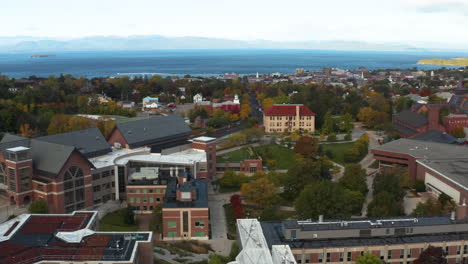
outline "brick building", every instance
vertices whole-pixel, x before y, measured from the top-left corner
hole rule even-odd
[[[425,182],[426,188],[437,196],[442,193],[449,195],[455,202],[461,204],[468,200],[468,180],[466,176],[468,169],[468,147],[464,146],[422,141],[410,139],[399,139],[377,147],[371,150],[375,159],[379,161],[380,168],[390,168],[403,167],[408,169],[409,175],[414,180],[421,180]]]
[[[163,201],[162,193],[167,183],[162,180],[163,176],[176,178],[178,170],[189,173],[195,179],[211,178],[216,172],[216,143],[214,138],[202,137],[190,139],[191,131],[182,118],[177,116],[167,116],[118,124],[107,141],[97,128],[83,130],[32,139],[6,134],[0,143],[0,187],[5,189],[11,204],[21,208],[38,199],[45,199],[52,213],[61,213],[88,208],[112,200],[123,200],[132,193],[132,198],[137,201],[136,191],[147,191],[148,196],[140,196],[140,205],[129,202],[132,206],[139,207],[137,211],[150,211],[151,207]],[[155,187],[140,187],[134,180],[151,168],[158,170],[161,180]]]
[[[209,215],[207,182],[203,179],[195,179],[188,175],[179,175],[176,181],[173,177],[167,186],[165,199],[162,210],[163,220],[163,240],[173,240],[190,239],[205,240],[209,239],[210,226]]]
[[[369,252],[379,258],[386,263],[400,263],[409,264],[419,257],[420,253],[429,246],[442,247],[447,254],[446,258],[450,264],[461,263],[468,263],[468,221],[466,217],[467,210],[466,205],[458,208],[457,212],[450,216],[406,217],[363,219],[333,220],[324,220],[320,217],[318,221],[309,220],[301,221],[293,220],[261,222],[263,233],[270,249],[279,245],[289,246],[296,259],[297,263],[342,263],[349,264],[354,263],[364,253]]]
[[[307,131],[311,133],[315,132],[315,114],[306,106],[299,104],[295,105],[291,104],[275,104],[269,108],[264,110],[263,115],[263,122],[265,129],[265,133],[273,133],[292,132],[297,130],[302,131]]]
[[[99,221],[97,211],[81,211],[68,214],[57,214],[37,215],[23,214],[0,225],[0,263],[7,264],[30,264],[37,263],[60,264],[78,263],[125,264],[134,264],[153,263],[152,232],[97,232]]]

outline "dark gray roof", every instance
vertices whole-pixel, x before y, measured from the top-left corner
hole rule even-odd
[[[463,188],[468,189],[468,179],[467,175],[468,169],[468,157],[465,156],[465,158],[453,159],[448,159],[430,160],[424,159],[418,160],[419,163],[425,165],[431,169],[443,174],[443,175]],[[468,148],[466,148],[467,153],[468,152]]]
[[[373,150],[392,152],[409,155],[414,157],[418,159],[420,158],[431,159],[453,159],[468,158],[468,148],[464,146],[423,141],[411,139],[397,139],[399,140],[392,141],[380,146],[373,148]]]
[[[417,140],[432,142],[450,144],[457,143],[457,140],[453,137],[447,134],[437,130],[430,130],[417,136],[412,139]]]
[[[148,145],[152,145],[164,142],[168,140],[175,139],[181,137],[186,137],[190,136],[192,132],[181,116],[177,115],[170,115],[168,116],[164,116],[154,117],[147,119],[140,120],[122,123],[117,124],[116,128],[119,129],[125,139],[130,146],[134,148]]]
[[[414,217],[405,216],[401,217],[386,217],[362,219],[334,220],[325,220],[320,223],[312,221],[306,221],[288,220],[281,222],[285,229],[299,229],[305,231],[332,230],[359,229],[389,228],[404,227],[426,226],[443,225],[449,225],[455,223],[447,216],[422,216]]]
[[[33,167],[43,176],[55,177],[60,171],[76,147],[63,145],[33,139],[25,138],[9,134],[6,134],[0,143],[0,151],[4,151],[7,149],[20,146],[31,148],[31,157],[33,161]]]
[[[417,128],[421,127],[427,124],[428,120],[426,116],[413,112],[409,110],[402,110],[395,118],[395,119],[401,122]]]
[[[37,138],[35,139],[42,141],[64,145],[73,146],[85,156],[89,158],[103,155],[112,151],[110,146],[98,128],[91,128],[89,129],[76,131],[58,134]]]
[[[191,180],[185,183],[178,187],[177,180],[173,177],[166,187],[166,193],[163,208],[208,208],[208,195],[207,184],[206,180],[202,179],[197,179]],[[195,189],[197,195],[196,199],[190,202],[184,202],[176,200],[176,194],[178,189],[182,191],[190,191]],[[189,189],[188,186],[192,186]]]
[[[392,126],[396,131],[403,135],[407,137],[409,137],[413,135],[418,133],[419,132],[410,128],[397,123],[393,123]]]
[[[281,222],[279,221],[272,221],[270,222],[261,222],[262,231],[270,249],[274,245],[289,245],[291,249],[299,249],[341,247],[379,246],[380,245],[406,244],[425,243],[451,241],[468,240],[468,232],[446,233],[413,235],[382,237],[354,238],[322,239],[298,240],[293,241],[285,239],[282,233]]]

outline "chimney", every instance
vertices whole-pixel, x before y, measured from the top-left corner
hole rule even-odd
[[[300,127],[300,109],[301,105],[296,105],[296,124],[295,129],[297,129],[297,131]]]
[[[440,107],[438,106],[429,106],[428,123],[428,129],[431,130],[439,130],[439,115]]]
[[[465,202],[465,200],[463,200],[463,204],[458,206],[456,209],[456,220],[462,220],[466,218],[468,212],[468,208]]]

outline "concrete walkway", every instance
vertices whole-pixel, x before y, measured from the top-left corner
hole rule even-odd
[[[366,217],[367,215],[368,210],[367,209],[369,204],[372,200],[373,196],[373,182],[375,177],[376,169],[369,168],[369,167],[374,161],[373,155],[370,150],[373,148],[377,146],[378,138],[373,131],[366,131],[366,132],[369,136],[369,152],[363,159],[360,163],[362,167],[362,168],[366,169],[367,177],[366,181],[368,189],[368,194],[367,192],[366,198],[364,202],[361,215],[362,217]]]

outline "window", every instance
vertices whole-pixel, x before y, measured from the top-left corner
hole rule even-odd
[[[101,190],[101,186],[97,185],[99,186],[94,186],[93,189],[94,192],[99,192]]]
[[[459,255],[461,252],[461,247],[459,244],[457,247],[457,253],[455,254]]]
[[[205,236],[205,232],[203,231],[196,231],[195,234],[195,236],[200,237],[204,237]]]
[[[183,227],[183,232],[188,232],[189,230],[188,212],[189,211],[185,211],[182,213]]]
[[[308,254],[304,255],[305,259],[304,263],[305,262],[306,263],[310,263],[310,256],[311,255]]]
[[[142,191],[145,195],[147,193],[147,189],[143,189]]]
[[[153,193],[153,189],[149,189],[149,193]]]
[[[388,252],[387,256],[388,254],[387,259],[391,259],[392,257],[392,250],[388,250]]]
[[[100,178],[100,174],[98,173],[96,173],[92,175],[92,179],[95,180],[99,180]]]
[[[7,175],[6,174],[6,164],[4,162],[0,162],[0,183],[2,184],[6,184],[7,181],[6,180]]]
[[[157,197],[156,200],[158,202],[160,202],[161,198],[160,200],[160,197]]]
[[[132,197],[129,198],[130,203],[133,203],[134,202],[134,198]]]
[[[154,198],[152,197],[150,197],[149,200],[150,203],[154,203]]]
[[[140,190],[138,189],[135,190],[136,193],[140,193]]]
[[[106,171],[102,172],[102,178],[105,178],[110,176],[110,171]]]
[[[18,171],[21,189],[22,192],[27,191],[28,191],[31,189],[30,178],[31,175],[30,174],[31,169],[30,167],[26,167],[24,168],[20,168]]]
[[[129,189],[130,194],[131,193],[132,193],[136,192],[132,189]]]
[[[65,172],[64,177],[64,200],[66,207],[66,212],[70,212],[84,208],[84,174],[81,168],[76,166],[72,166]]]
[[[195,224],[196,227],[204,227],[205,225],[204,221],[196,221]]]
[[[331,253],[326,253],[326,262],[330,262],[331,260]]]
[[[181,192],[181,198],[184,199],[191,199],[191,193],[189,192]]]
[[[340,254],[339,261],[342,262],[344,261],[344,252],[340,252]]]
[[[468,245],[464,245],[463,254],[468,254]]]
[[[323,262],[323,253],[319,253],[318,257],[318,261],[319,263]]]
[[[351,252],[347,252],[347,261],[352,261],[352,253]]]
[[[167,224],[168,227],[176,227],[176,221],[168,221]]]
[[[389,235],[390,233],[390,229],[386,229],[386,234]]]
[[[171,231],[167,233],[167,237],[176,237],[176,232],[172,231]]]
[[[16,185],[15,170],[12,168],[8,168],[8,172],[10,181],[9,187],[10,191],[15,192],[16,192]]]
[[[136,199],[136,203],[140,203],[141,201],[140,197],[137,197]]]
[[[250,173],[255,173],[257,169],[256,167],[250,167]]]
[[[383,260],[384,260],[385,251],[383,250],[381,250],[380,253],[380,259]]]
[[[37,190],[40,191],[44,191],[44,185],[40,184],[37,185]]]
[[[447,245],[445,248],[445,252],[448,256],[449,254],[449,248]]]
[[[146,203],[147,201],[147,197],[143,197],[143,202]]]
[[[156,189],[156,193],[160,193],[160,189]]]

